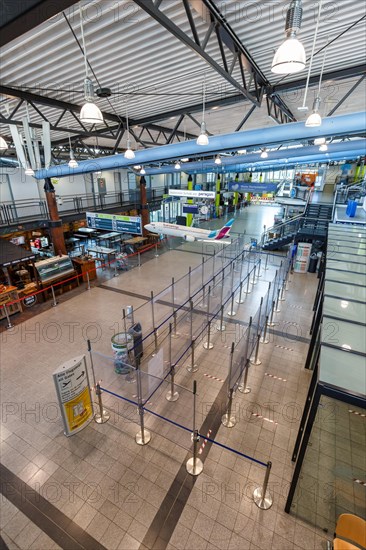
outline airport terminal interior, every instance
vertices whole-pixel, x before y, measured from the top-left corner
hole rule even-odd
[[[228,0],[29,0],[22,2],[2,0],[0,44],[0,379],[1,401],[0,458],[0,550],[366,550],[366,56],[365,5],[355,1],[332,2],[296,0],[265,3]]]

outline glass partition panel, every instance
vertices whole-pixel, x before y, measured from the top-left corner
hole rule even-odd
[[[322,396],[319,405],[295,494],[291,511],[300,518],[332,534],[334,530],[338,516],[343,513],[351,513],[365,518],[366,503],[364,480],[366,462],[366,431],[365,427],[366,409],[351,406],[333,398]]]

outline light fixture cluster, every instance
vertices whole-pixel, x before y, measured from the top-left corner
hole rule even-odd
[[[8,147],[6,140],[1,136],[0,137],[0,151],[3,151],[7,149]]]

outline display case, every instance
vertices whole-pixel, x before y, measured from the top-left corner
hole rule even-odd
[[[72,262],[69,256],[64,255],[46,259],[35,263],[35,266],[40,280],[43,284],[51,281],[56,279],[60,279],[64,276],[74,274],[75,272]]]

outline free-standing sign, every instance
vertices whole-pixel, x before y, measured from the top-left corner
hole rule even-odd
[[[23,305],[26,307],[32,307],[37,301],[37,296],[35,295],[29,295],[31,296],[26,296],[23,300]]]
[[[65,431],[65,435],[70,436],[80,431],[91,420],[93,413],[88,375],[86,365],[85,356],[83,355],[72,359],[63,364],[54,372],[53,376],[54,382],[64,424]]]
[[[91,212],[86,212],[87,225],[91,228],[109,231],[113,231],[122,232],[141,235],[142,233],[141,217],[126,216],[107,214],[103,214]]]

